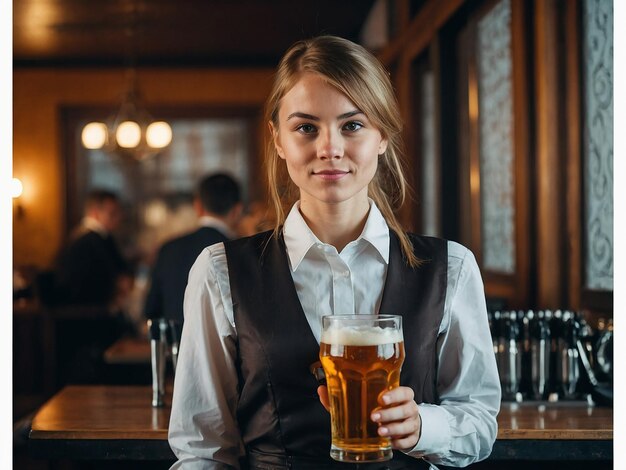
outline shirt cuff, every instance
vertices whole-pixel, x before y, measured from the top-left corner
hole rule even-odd
[[[446,411],[442,407],[435,405],[423,403],[419,405],[419,412],[421,419],[421,436],[418,442],[414,448],[405,453],[413,457],[419,457],[432,454],[438,454],[446,451],[450,446],[451,432]]]

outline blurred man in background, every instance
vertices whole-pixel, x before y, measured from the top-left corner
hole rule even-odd
[[[199,228],[195,231],[165,243],[159,251],[151,277],[151,285],[147,297],[144,311],[147,318],[167,318],[182,325],[183,317],[183,300],[189,272],[197,257],[204,248],[215,243],[226,241],[237,235],[235,231],[242,212],[241,193],[239,184],[227,174],[219,173],[204,177],[199,183],[194,200],[194,207],[199,219]]]
[[[94,305],[110,307],[113,311],[119,309],[132,287],[132,271],[129,264],[123,257],[113,236],[122,221],[122,209],[118,196],[109,190],[96,189],[89,193],[86,201],[84,216],[80,224],[71,235],[68,244],[60,255],[57,270],[57,280],[60,298],[58,303],[73,305]]]
[[[107,380],[107,369],[103,359],[104,351],[117,340],[123,336],[134,334],[134,328],[127,318],[124,309],[125,302],[133,287],[133,273],[129,263],[124,258],[113,235],[120,226],[123,218],[121,203],[116,193],[102,189],[93,189],[87,196],[83,218],[80,224],[72,233],[66,246],[61,250],[50,287],[53,292],[48,298],[50,304],[57,307],[55,318],[55,337],[58,368],[56,380],[59,386],[65,383],[101,383]]]

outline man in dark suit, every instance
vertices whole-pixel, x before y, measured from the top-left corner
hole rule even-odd
[[[147,297],[144,311],[147,318],[166,318],[182,324],[183,318],[183,300],[189,272],[197,257],[204,248],[215,243],[226,241],[235,235],[234,231],[242,212],[239,184],[226,174],[215,174],[200,180],[194,202],[194,207],[199,217],[200,228],[193,232],[167,242],[160,248],[151,278],[151,285]]]
[[[122,208],[117,195],[109,190],[95,189],[88,194],[83,218],[80,224],[71,234],[68,243],[60,253],[53,281],[56,294],[52,302],[59,308],[55,315],[56,360],[59,366],[55,379],[58,386],[67,383],[100,383],[106,380],[106,369],[103,359],[103,351],[121,336],[134,333],[133,328],[122,309],[133,285],[132,271],[129,264],[123,257],[113,236],[122,221]]]
[[[80,225],[74,230],[66,247],[61,252],[56,273],[61,304],[80,305],[95,305],[117,309],[130,290],[132,283],[131,268],[122,255],[112,234],[119,226],[122,220],[122,210],[117,194],[107,190],[98,189],[90,191],[86,201],[84,217]]]

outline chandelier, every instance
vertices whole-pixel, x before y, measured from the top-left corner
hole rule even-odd
[[[172,128],[166,121],[155,121],[142,104],[140,97],[135,69],[136,43],[136,33],[138,29],[138,17],[140,9],[136,2],[132,1],[126,16],[126,42],[129,48],[128,53],[128,70],[126,80],[126,88],[122,96],[121,103],[117,111],[104,122],[90,122],[83,127],[81,134],[81,140],[84,147],[88,149],[102,149],[108,153],[133,161],[143,161],[155,155],[170,144],[172,140]]]
[[[83,127],[81,135],[81,140],[84,147],[88,149],[102,149],[107,152],[129,160],[140,161],[150,158],[169,145],[172,139],[172,128],[166,121],[155,121],[150,114],[142,105],[138,89],[135,72],[132,68],[128,74],[128,84],[123,96],[119,109],[108,119],[104,122],[90,122]]]

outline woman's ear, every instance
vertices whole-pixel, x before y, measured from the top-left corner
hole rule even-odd
[[[284,159],[284,153],[282,147],[280,146],[279,139],[279,130],[275,127],[273,122],[269,120],[268,125],[269,129],[272,136],[273,143],[278,154],[280,158]]]
[[[379,143],[378,154],[379,156],[384,154],[387,149],[388,145],[388,141],[386,138],[382,138],[380,144]]]

